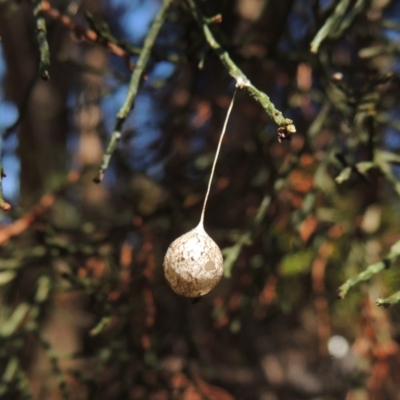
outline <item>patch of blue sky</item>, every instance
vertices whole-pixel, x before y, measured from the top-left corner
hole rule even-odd
[[[75,155],[78,150],[78,147],[80,142],[79,137],[79,133],[77,129],[72,121],[69,121],[69,130],[66,143],[67,152],[69,153],[69,158],[68,156],[67,164],[68,170],[77,166],[73,163],[76,163],[76,159]]]
[[[160,7],[160,1],[154,0],[139,1],[125,0],[110,0],[106,6],[110,12],[114,9],[118,11],[121,32],[117,33],[122,35],[122,39],[129,40],[130,42],[137,43],[143,40],[148,31],[149,26]]]
[[[164,167],[164,163],[162,162],[153,162],[146,170],[146,174],[150,177],[154,179],[159,181],[163,179],[165,175]]]
[[[117,173],[115,168],[113,168],[113,161],[111,158],[111,162],[110,167],[109,167],[104,175],[104,180],[103,178],[102,184],[108,187],[115,187],[118,181],[118,178]]]
[[[70,89],[70,90],[67,97],[66,104],[68,108],[69,109],[73,111],[76,106],[77,106],[78,100],[78,95],[76,89]]]
[[[3,151],[6,153],[14,153],[17,151],[18,143],[19,143],[17,133],[10,135],[5,139],[3,141]]]
[[[158,157],[157,149],[153,147],[161,137],[161,131],[155,124],[146,124],[139,126],[135,129],[135,133],[129,142],[129,147],[127,150],[130,165],[136,170],[145,171]]]
[[[292,51],[293,49],[297,49],[304,45],[303,41],[306,36],[311,28],[311,25],[307,18],[291,13],[288,18],[288,23],[289,35],[283,35],[279,43],[279,47],[280,51],[285,52]]]
[[[189,138],[189,143],[193,153],[197,154],[202,152],[204,150],[205,146],[205,140],[203,136],[201,135],[191,135],[190,140]]]
[[[148,125],[148,126],[141,127],[142,129],[137,130],[133,137],[130,141],[130,145],[132,146],[132,151],[141,153],[149,148],[160,136],[160,130],[152,126]]]
[[[289,17],[289,19],[288,24],[291,37],[293,42],[297,45],[299,45],[302,41],[305,36],[308,32],[310,28],[310,24],[308,20],[307,19],[303,17],[298,15],[293,15],[295,16]]]
[[[397,179],[400,179],[400,165],[393,164],[392,167],[392,171]]]
[[[287,94],[287,89],[286,85],[281,83],[277,81],[270,95],[271,95],[271,99],[275,106],[280,110],[285,103]]]
[[[18,138],[16,133],[15,133],[7,137],[3,142],[2,157],[2,162],[5,172],[7,176],[3,179],[2,184],[4,197],[11,203],[16,204],[18,200],[19,196],[19,185],[20,167],[20,163],[19,159],[16,155],[18,144]]]
[[[152,81],[157,80],[164,80],[169,78],[175,71],[175,64],[171,62],[167,61],[161,61],[156,63],[152,69],[148,74],[149,81],[150,85]]]
[[[145,171],[152,166],[157,158],[156,150],[151,147],[154,143],[160,136],[160,130],[153,128],[149,127],[145,131],[137,132],[134,138],[130,142],[129,152],[128,157],[129,163],[134,170]]]
[[[385,36],[389,41],[394,42],[400,42],[400,31],[396,29],[387,28],[383,30],[384,37]]]
[[[400,148],[400,130],[396,129],[391,126],[389,126],[385,129],[383,137],[383,142],[386,147],[392,150],[396,150]],[[388,115],[388,117],[390,121],[399,121],[400,119],[400,107],[393,107],[389,110]]]
[[[4,99],[4,92],[1,84],[0,86],[0,133],[9,126],[15,122],[18,117],[18,112],[17,107],[13,103],[9,101]],[[6,66],[4,58],[3,49],[0,41],[0,84],[4,79],[6,71]]]
[[[119,75],[115,76],[112,75],[104,77],[105,82],[108,86],[113,87],[123,82],[129,82],[131,74],[126,65],[126,61],[119,57],[111,53],[109,60],[110,69]],[[133,56],[129,59],[136,64],[138,57]]]
[[[19,189],[20,163],[18,158],[13,154],[7,153],[2,155],[2,162],[5,172],[7,176],[2,180],[2,185],[4,197],[8,201],[15,204],[18,200],[19,196]]]
[[[3,79],[4,76],[6,71],[6,67],[4,57],[3,51],[3,47],[0,41],[0,80]],[[1,87],[0,85],[0,89],[1,91]]]
[[[11,102],[3,99],[0,96],[0,132],[4,130],[11,125],[17,120],[18,116],[18,110],[14,103]]]
[[[398,1],[393,1],[389,3],[387,7],[385,7],[383,14],[383,18],[385,19],[389,19],[395,22],[400,22],[400,2]]]
[[[325,11],[334,4],[334,0],[319,0],[319,6],[323,12],[324,11]]]
[[[390,71],[398,73],[400,72],[400,58],[398,57],[391,61],[393,62],[390,65]]]
[[[192,122],[192,133],[189,140],[189,144],[191,149],[194,154],[200,153],[205,150],[206,141],[206,137],[209,133],[210,123],[210,118],[208,118],[199,126],[194,126]],[[191,118],[193,121],[196,117],[196,112],[192,112]]]
[[[7,177],[3,179],[2,186],[4,197],[10,202],[15,204],[17,202],[19,195],[19,186],[20,164],[18,157],[16,156],[16,152],[18,144],[18,139],[16,134],[13,134],[3,141],[1,146],[2,158],[2,164],[7,175]],[[4,130],[15,122],[18,117],[18,108],[11,102],[4,99],[4,94],[1,83],[3,82],[6,72],[6,66],[2,46],[0,41],[0,135],[2,135]]]
[[[311,7],[309,7],[311,1],[307,0],[297,0],[294,7],[292,12],[288,15],[287,25],[292,41],[295,46],[298,46],[302,44],[302,42],[310,30],[314,25],[314,16]]]
[[[384,135],[384,145],[388,148],[393,150],[397,150],[400,149],[400,131],[391,127],[388,127]]]
[[[79,133],[77,127],[75,118],[76,112],[76,108],[79,107],[78,95],[76,89],[70,89],[67,98],[66,103],[68,112],[67,115],[69,129],[66,141],[66,147],[68,152],[70,156],[67,162],[67,166],[69,169],[74,167],[75,158],[74,155],[77,150],[79,142]]]
[[[132,112],[133,120],[133,125],[138,129],[149,124],[152,124],[157,121],[158,117],[157,110],[155,106],[153,97],[148,93],[143,91],[138,93],[135,100],[135,104],[134,108]]]
[[[104,127],[107,132],[111,133],[114,127],[116,116],[119,110],[123,104],[127,95],[128,85],[122,85],[113,92],[108,95],[103,97],[101,101],[101,106],[103,113],[103,121]]]

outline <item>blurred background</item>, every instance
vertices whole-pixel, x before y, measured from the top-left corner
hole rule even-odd
[[[236,84],[209,46],[186,1],[172,1],[146,65],[133,108],[123,125],[122,135],[101,183],[94,183],[118,113],[126,97],[131,76],[152,22],[163,3],[159,0],[62,0],[44,1],[0,0],[0,115],[2,186],[0,225],[0,399],[88,399],[333,400],[400,399],[400,313],[399,302],[400,208],[400,102],[400,2],[387,0],[202,0],[197,2],[215,38],[256,87],[267,94],[284,116],[293,120],[298,132],[288,141],[278,143],[278,127],[259,103],[243,90],[238,92],[217,166],[205,218],[205,228],[222,250],[225,258],[224,277],[215,289],[195,303],[172,292],[164,278],[161,263],[169,243],[197,225],[221,128]],[[40,25],[44,18],[50,55],[49,80],[40,65],[39,55],[46,45]]]

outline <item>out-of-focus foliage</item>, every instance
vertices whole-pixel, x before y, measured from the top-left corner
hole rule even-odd
[[[373,0],[304,1],[298,0],[174,1],[160,20],[160,33],[152,32],[152,22],[164,3],[158,0],[66,0],[53,2],[0,0],[0,104],[1,156],[0,301],[0,399],[213,399],[217,400],[398,399],[400,394],[399,295],[400,143],[399,66],[400,6],[397,1]],[[268,95],[280,114],[267,115],[266,108],[240,88],[218,162],[205,219],[206,230],[222,249],[225,259],[225,277],[211,293],[194,303],[171,292],[162,274],[162,260],[169,243],[198,224],[214,153],[237,76],[225,58],[226,54],[257,89]],[[123,116],[117,115],[133,85],[131,77],[137,70],[137,94]],[[109,138],[113,138],[104,164],[104,179],[98,173]],[[292,120],[298,132],[291,136],[288,121]],[[219,44],[213,53],[211,38]]]

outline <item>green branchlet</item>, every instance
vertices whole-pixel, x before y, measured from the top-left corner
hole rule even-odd
[[[209,21],[202,13],[194,0],[186,0],[193,16],[201,29],[208,44],[215,52],[231,76],[236,80],[237,84],[236,86],[246,91],[257,100],[279,127],[278,131],[280,141],[290,139],[291,135],[295,133],[296,129],[292,120],[284,117],[281,111],[277,110],[275,106],[267,95],[252,85],[241,69],[234,63],[229,54],[218,42],[215,38],[209,26]]]
[[[94,182],[98,183],[102,181],[104,174],[108,167],[112,156],[117,147],[122,135],[121,134],[124,122],[133,108],[135,99],[138,92],[140,83],[146,66],[156,39],[161,28],[165,20],[167,11],[172,1],[173,0],[164,0],[162,5],[155,19],[154,20],[146,37],[135,68],[131,76],[127,94],[124,102],[117,115],[114,129],[112,133],[100,167],[97,175],[94,179]]]
[[[362,282],[368,281],[368,280],[385,269],[390,267],[393,262],[400,256],[400,239],[391,247],[390,251],[385,258],[385,259],[377,263],[371,265],[365,270],[349,279],[343,284],[339,287],[338,292],[338,298],[343,299],[351,288]],[[383,303],[378,305],[384,305]]]

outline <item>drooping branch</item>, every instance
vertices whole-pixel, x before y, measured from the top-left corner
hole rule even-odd
[[[197,5],[195,0],[187,0],[191,12],[203,33],[208,44],[215,52],[229,73],[237,82],[237,86],[245,90],[261,104],[268,114],[275,122],[279,127],[278,131],[279,137],[279,141],[290,139],[291,135],[295,133],[296,129],[292,120],[284,117],[281,111],[277,110],[275,106],[267,95],[252,85],[241,69],[234,63],[229,54],[218,42],[215,38],[209,26],[207,18],[202,13]]]
[[[98,173],[94,180],[94,182],[98,183],[102,181],[105,172],[109,165],[111,157],[115,150],[119,142],[123,125],[134,105],[134,101],[136,97],[142,77],[156,39],[166,17],[167,11],[172,0],[164,0],[162,5],[157,15],[152,24],[144,42],[142,50],[140,54],[135,68],[132,74],[128,89],[128,92],[124,102],[117,115],[114,129],[112,133]]]

